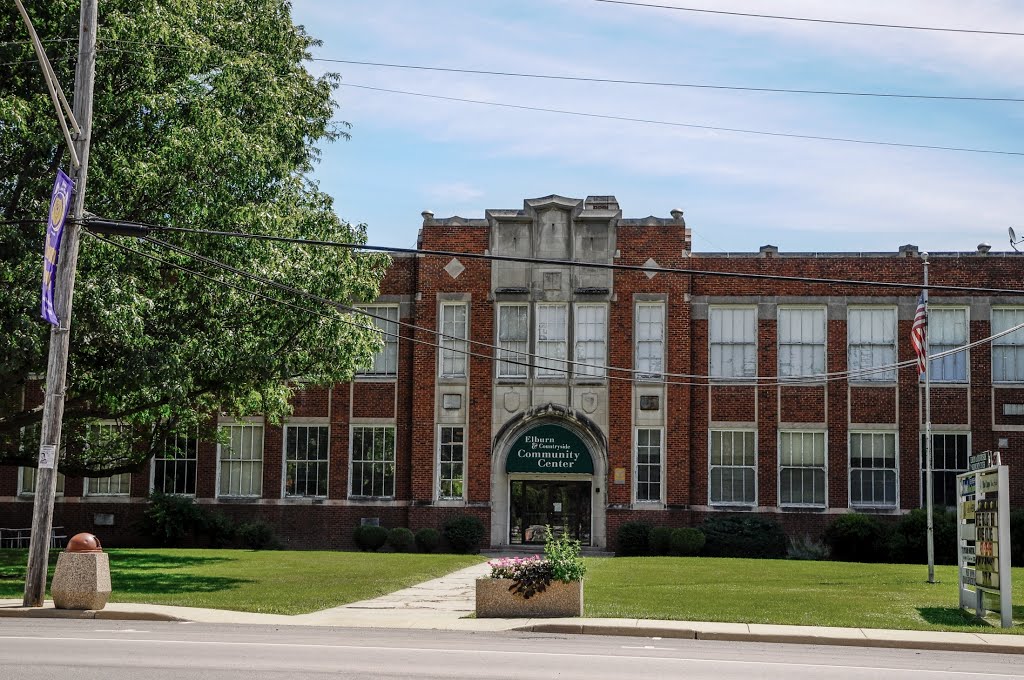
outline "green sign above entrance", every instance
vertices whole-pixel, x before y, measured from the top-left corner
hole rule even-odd
[[[593,462],[589,450],[580,437],[565,427],[549,423],[535,426],[526,431],[514,440],[508,454],[506,464],[506,473],[593,473]]]

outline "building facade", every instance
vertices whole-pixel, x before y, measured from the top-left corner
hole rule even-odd
[[[290,548],[349,548],[354,526],[372,520],[388,527],[439,527],[454,514],[473,513],[487,525],[492,547],[542,542],[544,526],[562,527],[590,546],[613,549],[617,527],[631,519],[669,526],[695,525],[712,513],[760,513],[776,518],[790,534],[816,536],[839,513],[899,514],[923,506],[924,392],[916,370],[909,336],[923,274],[923,256],[913,245],[888,253],[781,253],[771,245],[749,254],[695,254],[680,210],[664,218],[625,219],[613,196],[549,197],[526,200],[522,209],[487,211],[483,219],[423,217],[418,250],[465,253],[464,257],[419,254],[395,257],[377,300],[365,306],[384,334],[384,349],[353,383],[298,392],[292,417],[280,427],[258,420],[222,422],[231,444],[178,439],[146,471],[101,479],[62,479],[54,522],[73,531],[96,531],[108,545],[139,543],[133,527],[151,490],[187,494],[238,519],[259,518],[271,523]],[[1024,505],[1024,331],[990,337],[1024,322],[1024,296],[978,290],[1019,288],[1024,268],[1020,255],[979,251],[930,254],[930,282],[975,290],[932,290],[929,333],[932,354],[968,347],[931,361],[935,503],[952,505],[955,475],[966,469],[968,453],[997,449],[1011,469],[1013,505]],[[29,526],[34,473],[32,469],[0,468],[0,526]],[[849,281],[909,284],[897,288]]]

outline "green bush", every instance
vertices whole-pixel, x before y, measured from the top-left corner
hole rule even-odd
[[[713,515],[706,518],[700,528],[706,539],[703,554],[718,557],[778,558],[784,557],[786,553],[786,536],[780,524],[774,520],[755,515]]]
[[[852,512],[838,517],[826,529],[823,536],[831,551],[832,559],[840,561],[861,562],[881,562],[887,560],[889,551],[887,544],[889,533],[886,526],[873,516]]]
[[[1024,509],[1011,510],[1010,517],[1010,532],[1011,556],[1012,566],[1017,567],[1024,567]]]
[[[373,525],[361,525],[356,527],[354,534],[354,539],[358,547],[364,551],[375,551],[384,546],[388,538],[388,530],[384,527]]]
[[[831,554],[828,546],[822,540],[814,539],[809,535],[805,534],[801,537],[790,537],[788,543],[786,558],[794,560],[805,560],[814,561],[827,560]]]
[[[550,527],[546,527],[546,539],[544,549],[545,556],[551,568],[551,575],[552,579],[564,582],[581,582],[586,572],[586,566],[580,557],[581,549],[581,542],[572,538],[567,531],[556,538],[552,536]]]
[[[174,546],[187,536],[193,536],[201,530],[203,525],[203,510],[189,497],[153,492],[150,496],[141,521],[141,531],[162,546]]]
[[[927,515],[925,509],[915,509],[899,519],[888,538],[888,553],[884,559],[889,562],[927,564]],[[957,534],[955,513],[937,507],[933,513],[933,540],[935,552],[935,564],[957,564]]]
[[[446,522],[443,529],[444,536],[452,550],[457,553],[470,553],[477,552],[483,540],[485,533],[485,528],[481,520],[474,515],[459,515]]]
[[[387,541],[388,545],[397,552],[405,552],[411,548],[415,540],[413,532],[406,528],[402,527],[397,527],[389,530]]]
[[[415,543],[417,548],[420,552],[427,553],[435,551],[441,543],[441,535],[437,530],[429,527],[425,527],[418,530],[415,534]]]
[[[666,527],[658,526],[651,529],[649,533],[648,546],[650,554],[660,556],[669,555],[671,548],[671,539],[673,531],[672,527]]]
[[[616,556],[635,556],[648,554],[650,547],[650,536],[652,528],[649,523],[634,521],[623,524],[618,528]]]
[[[670,538],[670,554],[678,556],[694,556],[699,555],[706,542],[706,537],[699,529],[693,528],[678,528],[671,531]]]
[[[236,537],[242,546],[253,550],[276,549],[281,549],[281,545],[272,526],[263,520],[257,519],[240,524],[236,530]]]
[[[215,548],[224,547],[230,544],[234,541],[237,529],[231,518],[221,512],[208,510],[204,508],[202,512],[201,531],[205,535],[210,546]]]

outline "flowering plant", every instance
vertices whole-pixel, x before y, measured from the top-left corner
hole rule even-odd
[[[545,557],[535,555],[527,557],[501,558],[488,563],[491,568],[490,578],[512,580],[513,584],[509,588],[510,592],[522,595],[524,599],[528,599],[538,592],[544,592],[553,580],[568,582],[581,581],[587,569],[580,558],[580,542],[571,538],[566,532],[557,537],[553,537],[550,527],[546,527]]]

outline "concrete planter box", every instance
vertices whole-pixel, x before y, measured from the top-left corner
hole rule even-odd
[[[50,589],[55,608],[60,609],[85,610],[102,610],[111,594],[111,586],[108,555],[104,553],[80,552],[63,552],[59,555]]]
[[[527,618],[550,617],[581,617],[583,612],[583,581],[566,583],[559,581],[553,581],[544,592],[538,593],[527,599],[508,590],[515,583],[510,579],[499,579],[484,578],[476,580],[476,617],[481,618]]]

